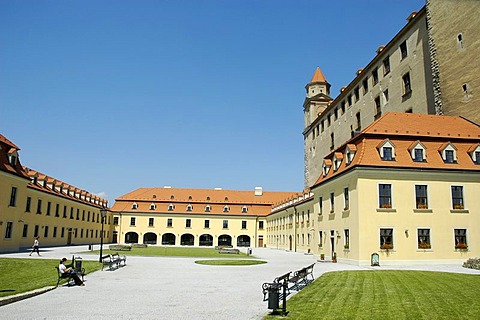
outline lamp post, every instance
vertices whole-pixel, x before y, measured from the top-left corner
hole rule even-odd
[[[100,210],[101,218],[101,238],[100,251],[99,262],[102,262],[103,248],[103,242],[104,226],[104,222],[106,215],[107,211],[103,206]]]

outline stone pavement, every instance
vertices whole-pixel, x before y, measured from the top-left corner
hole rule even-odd
[[[267,264],[250,266],[209,266],[194,264],[198,258],[162,257],[127,257],[127,266],[113,271],[100,271],[87,275],[85,287],[63,287],[23,300],[0,307],[0,319],[139,319],[224,319],[233,320],[260,319],[268,312],[267,303],[262,301],[261,283],[272,281],[276,277],[290,271],[294,271],[315,262],[316,256],[265,248],[253,248],[253,255],[268,262]],[[85,260],[96,260],[98,256],[77,253],[87,250],[87,246],[43,248],[42,257],[30,256],[26,253],[2,254],[0,257],[22,257],[34,259],[50,258],[57,259],[64,257],[71,259],[72,254],[79,255]],[[372,267],[361,267],[337,263],[316,263],[314,270],[315,278],[328,271],[345,270],[366,270]],[[425,266],[403,267],[398,269],[432,270],[480,274],[478,270],[465,269],[460,266],[447,266]]]

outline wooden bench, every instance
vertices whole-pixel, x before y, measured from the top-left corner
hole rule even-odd
[[[293,284],[289,288],[290,290],[299,291],[309,284],[314,281],[313,270],[313,268],[315,264],[313,264],[294,272],[294,274],[290,279],[289,277],[289,282]]]
[[[108,269],[111,271],[120,267],[123,265],[124,267],[126,264],[126,256],[124,255],[121,256],[117,253],[113,254],[111,254],[103,256],[102,257],[102,272],[104,268],[104,267],[108,265]]]
[[[58,278],[56,286],[58,287],[60,281],[66,279],[67,281],[67,286],[69,286],[72,284],[70,283],[73,279],[73,274],[71,273],[61,273],[58,266],[56,266],[55,269],[57,270]],[[77,275],[77,276],[81,277],[82,281],[84,281],[85,271],[85,269],[83,268],[79,270],[74,270]]]

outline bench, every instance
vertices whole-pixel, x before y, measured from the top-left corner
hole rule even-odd
[[[313,268],[315,264],[313,264],[294,272],[294,274],[290,279],[289,277],[289,282],[293,284],[289,288],[290,290],[299,291],[306,286],[312,282],[313,282],[314,278],[313,273]]]
[[[118,268],[122,266],[122,262],[124,267],[126,264],[126,256],[124,255],[121,256],[117,253],[114,254],[111,254],[103,256],[102,257],[102,272],[104,268],[104,267],[108,265],[108,269],[112,271],[113,270]]]
[[[227,248],[223,248],[218,251],[220,255],[221,254],[239,254],[240,252],[240,250],[238,249]]]
[[[58,266],[56,266],[55,269],[57,270],[58,278],[56,286],[57,288],[61,280],[66,279],[67,281],[67,286],[70,286],[71,284],[70,282],[73,280],[72,273],[61,273]],[[74,270],[77,275],[77,276],[81,277],[82,281],[84,281],[85,271],[85,270],[83,267],[82,269],[76,270],[77,269]]]

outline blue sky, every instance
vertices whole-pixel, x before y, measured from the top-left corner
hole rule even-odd
[[[112,205],[115,198],[140,187],[215,188],[250,190],[257,186],[276,191],[299,191],[303,189],[303,112],[304,88],[318,65],[332,86],[331,93],[333,97],[354,78],[356,70],[368,64],[379,45],[385,44],[405,25],[407,15],[425,5],[421,0],[357,1],[254,0],[128,1],[62,1],[0,0],[0,132],[19,146],[22,164],[81,188],[105,196]]]

